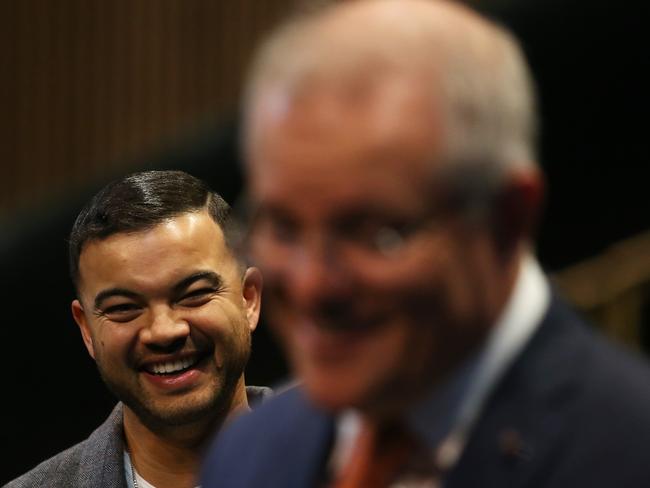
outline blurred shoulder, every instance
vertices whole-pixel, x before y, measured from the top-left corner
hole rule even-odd
[[[303,392],[299,386],[293,384],[273,390],[267,388],[263,390],[261,395],[257,396],[251,412],[242,415],[234,420],[220,432],[218,438],[225,438],[231,436],[240,436],[240,432],[259,431],[268,434],[275,432],[286,432],[286,423],[295,423],[297,418],[309,418],[323,415],[310,405]]]
[[[330,441],[333,430],[333,418],[312,406],[300,387],[294,386],[282,391],[250,412],[239,416],[221,430],[205,456],[201,476],[202,486],[250,487],[271,486],[311,486],[308,481],[319,464],[322,454]]]

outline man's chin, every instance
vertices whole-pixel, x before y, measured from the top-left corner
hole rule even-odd
[[[131,391],[118,388],[112,388],[113,393],[151,430],[155,431],[203,422],[209,422],[212,418],[216,418],[224,408],[227,408],[232,397],[232,391],[229,395],[222,387],[215,387],[213,391],[208,392],[204,391],[189,392],[175,397],[168,397],[142,393],[138,395]]]
[[[212,417],[218,409],[214,402],[184,402],[179,404],[151,405],[146,405],[136,401],[129,401],[125,399],[124,402],[136,415],[143,423],[153,430],[183,426],[205,421]]]
[[[114,395],[119,399],[139,418],[142,423],[152,430],[172,428],[199,423],[209,422],[223,414],[230,406],[234,394],[236,382],[234,380],[229,382],[215,381],[214,383],[195,390],[172,396],[160,395],[150,391],[143,387],[135,388],[127,388],[114,381],[107,381],[106,377],[102,376],[105,383]]]
[[[368,397],[367,393],[368,389],[362,385],[348,383],[343,385],[341,380],[334,377],[326,378],[322,377],[318,378],[306,376],[302,381],[308,397],[312,403],[322,410],[332,413],[336,413],[350,408],[357,409],[362,409],[365,404]]]

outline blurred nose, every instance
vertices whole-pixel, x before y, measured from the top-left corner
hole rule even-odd
[[[339,302],[349,297],[351,289],[351,283],[348,270],[343,262],[338,258],[335,247],[327,238],[311,239],[297,249],[293,260],[285,264],[286,276],[284,285],[294,304],[305,311],[312,311],[330,303]]]
[[[140,332],[140,338],[141,342],[151,349],[159,351],[169,351],[183,346],[190,332],[189,324],[178,316],[172,308],[166,305],[151,307],[151,318],[147,326],[143,327]]]

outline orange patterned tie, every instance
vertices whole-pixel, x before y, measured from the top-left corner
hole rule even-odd
[[[379,488],[388,487],[404,467],[417,447],[417,442],[401,428],[395,425],[380,427],[364,422],[357,438],[350,458],[339,478],[334,482],[333,488]]]

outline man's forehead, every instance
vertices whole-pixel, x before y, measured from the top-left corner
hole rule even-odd
[[[282,106],[271,106],[258,122],[254,143],[249,148],[248,167],[251,195],[258,204],[279,206],[309,212],[303,203],[308,201],[313,211],[361,209],[371,206],[385,208],[380,201],[390,199],[401,208],[419,210],[422,196],[431,188],[432,167],[439,160],[441,136],[435,101],[424,78],[395,75],[363,85],[314,85],[312,90],[291,101],[284,101]]]
[[[142,229],[115,233],[104,238],[90,240],[83,245],[79,260],[80,278],[106,271],[112,272],[111,268],[105,269],[102,263],[106,261],[122,262],[129,267],[122,270],[127,273],[134,268],[146,268],[147,262],[154,266],[156,260],[169,264],[174,256],[186,259],[216,259],[223,261],[229,257],[223,232],[218,224],[205,212],[187,212]]]
[[[236,261],[228,249],[221,229],[206,212],[192,212],[160,223],[150,228],[132,232],[120,232],[102,239],[91,240],[83,248],[79,261],[80,288],[91,293],[106,287],[117,286],[145,290],[165,289],[192,273],[203,271],[210,271],[219,274],[227,274],[236,268]]]
[[[436,97],[436,76],[433,70],[424,66],[392,66],[379,63],[375,65],[358,66],[351,70],[339,71],[334,69],[307,74],[302,78],[294,79],[288,78],[271,79],[260,85],[258,95],[252,102],[252,112],[284,117],[292,111],[308,108],[321,101],[325,101],[329,103],[340,104],[352,109],[363,108],[367,110],[383,105],[388,105],[397,101],[405,102],[416,99],[421,103],[432,104]]]
[[[373,145],[379,148],[389,146],[400,139],[411,140],[418,138],[432,143],[438,139],[441,128],[441,110],[437,98],[434,94],[435,86],[428,76],[410,73],[386,73],[381,76],[339,80],[331,83],[325,80],[312,82],[296,92],[282,86],[269,87],[260,98],[249,119],[247,146],[250,155],[249,160],[256,161],[256,151],[265,152],[268,143],[286,138],[299,142],[321,142],[337,140],[340,145],[345,143]]]
[[[93,245],[102,244],[110,247],[115,244],[120,244],[127,241],[142,242],[158,238],[162,235],[169,237],[171,239],[177,239],[182,242],[185,236],[189,234],[200,236],[206,234],[217,235],[224,235],[219,225],[214,221],[206,210],[198,210],[184,212],[167,217],[148,225],[143,223],[141,227],[133,229],[128,229],[115,232],[105,237],[90,239],[84,247]]]

